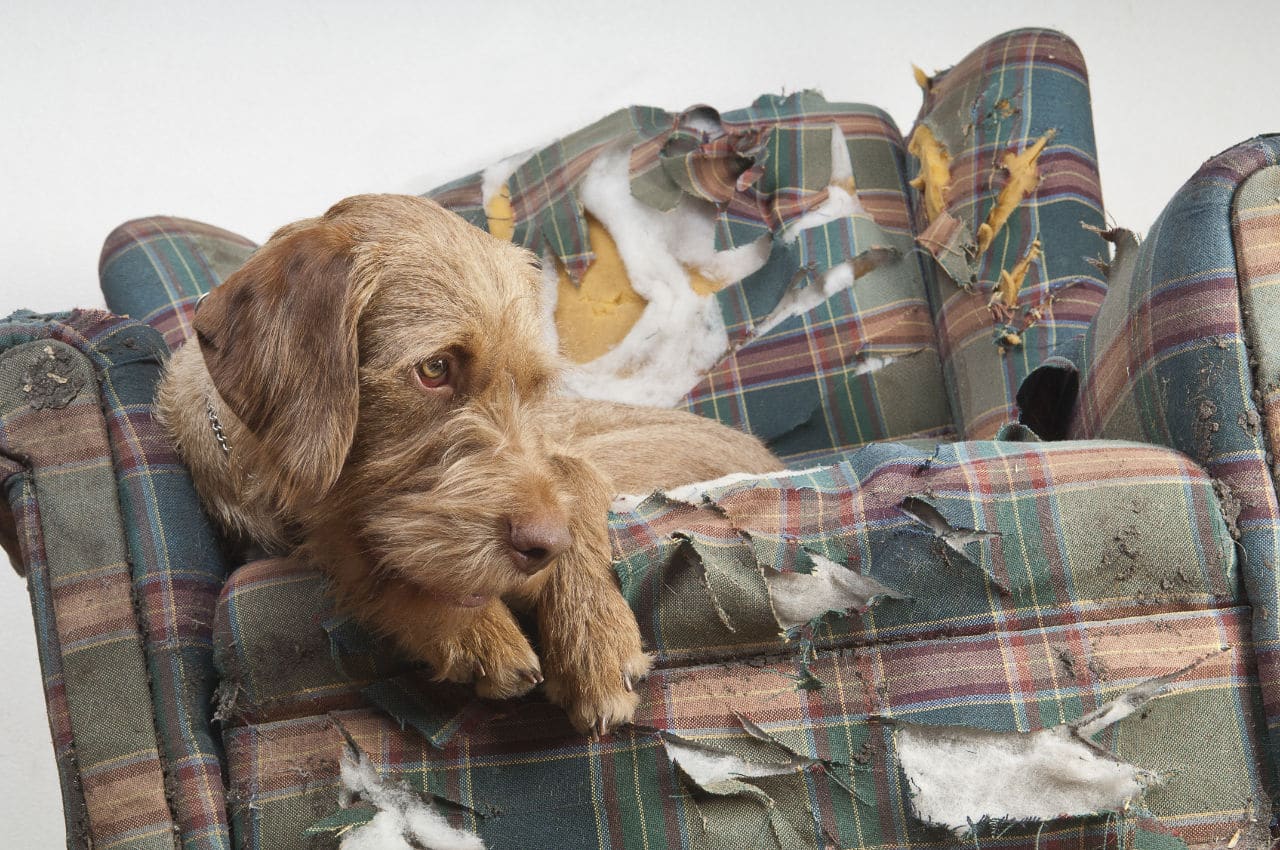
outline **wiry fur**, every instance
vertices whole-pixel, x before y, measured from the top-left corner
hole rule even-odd
[[[329,574],[338,603],[433,667],[441,679],[475,682],[480,695],[505,698],[526,692],[545,677],[547,697],[564,707],[579,730],[604,730],[632,718],[638,701],[630,686],[650,667],[634,619],[612,575],[606,516],[612,494],[675,486],[734,472],[768,472],[782,467],[755,439],[686,413],[561,398],[558,394],[559,359],[543,343],[538,302],[539,276],[528,253],[472,227],[431,202],[410,196],[356,196],[334,206],[322,217],[284,227],[204,302],[194,322],[198,340],[176,352],[161,388],[158,405],[210,511],[228,530],[273,548],[290,547]],[[529,576],[513,562],[512,529],[522,523],[567,530],[572,542],[546,569]],[[415,377],[415,367],[444,351],[455,363],[448,390],[425,390]],[[536,656],[507,603],[536,608],[543,657]],[[212,433],[206,406],[212,404],[232,451],[226,455]]]

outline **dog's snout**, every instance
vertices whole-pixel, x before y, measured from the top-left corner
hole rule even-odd
[[[568,526],[563,519],[547,515],[522,517],[512,517],[509,521],[509,538],[514,563],[519,570],[532,575],[547,567],[555,557],[561,554],[570,546],[572,539]]]

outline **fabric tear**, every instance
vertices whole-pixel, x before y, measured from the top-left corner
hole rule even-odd
[[[999,532],[978,530],[953,527],[935,506],[918,497],[908,496],[900,504],[900,508],[918,522],[930,528],[940,540],[956,553],[968,558],[967,547],[973,543],[1001,536]]]
[[[659,732],[668,756],[679,768],[685,779],[699,791],[720,795],[740,794],[765,802],[771,802],[768,795],[759,787],[744,780],[814,772],[824,774],[842,788],[849,790],[849,785],[833,772],[840,762],[814,758],[798,751],[769,733],[745,715],[735,711],[734,716],[747,737],[733,739],[720,746],[693,741],[667,731]]]
[[[767,760],[751,760],[729,751],[683,739],[670,733],[663,733],[662,738],[668,756],[680,769],[688,780],[700,790],[710,793],[745,793],[753,797],[764,792],[738,780],[796,773],[808,768],[807,762],[791,759],[779,761]]]
[[[485,844],[477,834],[453,827],[427,796],[380,777],[366,755],[361,752],[358,757],[347,749],[340,764],[342,807],[338,812],[312,826],[308,833],[322,832],[341,837],[340,850],[483,850]]]
[[[1041,821],[1127,810],[1141,794],[1160,780],[1155,774],[1124,761],[1091,740],[1094,735],[1129,716],[1165,691],[1169,684],[1205,660],[1208,655],[1168,675],[1146,680],[1074,722],[1032,732],[999,732],[967,727],[918,725],[898,722],[895,734],[898,759],[911,791],[911,807],[917,817],[928,823],[943,826],[962,836],[972,833],[977,823],[1001,821]]]
[[[864,611],[883,599],[906,599],[903,595],[873,579],[810,550],[808,554],[813,569],[808,573],[766,571],[766,582],[779,625],[786,629],[794,628],[821,618],[830,613],[846,614],[851,611]]]
[[[1009,317],[1017,307],[1019,296],[1032,263],[1041,257],[1041,239],[1035,238],[1025,255],[1015,264],[1012,270],[1002,268],[999,281],[993,289],[989,304],[998,317]]]
[[[970,226],[943,210],[916,238],[916,242],[934,258],[944,273],[956,284],[967,290],[971,290],[979,280],[974,262],[977,254],[977,245]]]
[[[621,145],[602,152],[589,167],[578,189],[586,211],[611,237],[608,254],[621,262],[615,274],[634,295],[620,337],[605,349],[594,347],[585,350],[592,357],[566,373],[566,386],[574,395],[661,407],[673,407],[722,357],[730,345],[717,300],[698,293],[690,280],[695,274],[722,283],[740,280],[764,265],[769,253],[769,241],[721,252],[714,250],[714,208],[690,197],[665,214],[632,197],[628,180],[629,150]],[[593,335],[599,304],[582,304],[577,333]],[[558,302],[570,294],[557,277],[556,323],[561,333],[569,334],[567,306]]]
[[[1041,179],[1038,163],[1041,154],[1046,146],[1056,136],[1056,131],[1050,130],[1020,153],[1007,152],[1000,165],[1007,175],[1007,181],[998,194],[985,222],[979,226],[976,234],[978,254],[984,253],[990,246],[995,237],[1024,198],[1034,192]]]
[[[920,191],[924,199],[927,222],[933,222],[946,209],[951,180],[950,167],[950,155],[945,146],[927,125],[919,124],[908,142],[908,152],[919,159],[920,167],[918,175],[910,181],[910,185]]]

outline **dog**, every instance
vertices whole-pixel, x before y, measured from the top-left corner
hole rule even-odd
[[[326,572],[337,605],[432,668],[437,679],[473,683],[479,696],[499,699],[522,695],[540,684],[581,733],[602,734],[632,719],[639,700],[633,686],[651,667],[634,618],[612,571],[607,515],[612,497],[707,480],[732,472],[767,473],[784,468],[755,438],[689,413],[567,398],[557,392],[562,362],[545,340],[540,303],[541,274],[533,254],[474,227],[431,201],[414,196],[360,195],[338,202],[322,216],[283,227],[198,306],[193,339],[173,354],[158,392],[157,408],[210,514],[231,534],[277,551],[290,551]],[[510,606],[535,611],[541,658],[520,628]]]

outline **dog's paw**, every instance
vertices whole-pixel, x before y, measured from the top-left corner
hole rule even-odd
[[[638,628],[625,603],[617,597],[626,615],[598,620],[587,626],[582,640],[569,643],[575,650],[573,654],[558,653],[553,665],[549,659],[545,692],[551,701],[565,709],[574,727],[581,733],[593,736],[602,735],[618,726],[633,720],[639,701],[634,686],[650,672],[651,657],[643,652]]]
[[[481,621],[446,638],[433,648],[429,659],[438,680],[475,684],[476,693],[483,698],[502,699],[524,695],[543,681],[540,660],[513,619],[510,623],[499,617]]]
[[[482,697],[492,699],[504,699],[523,695],[544,681],[539,659],[526,641],[523,646],[523,652],[494,653],[487,659],[478,659],[481,667],[476,676],[476,693]]]

